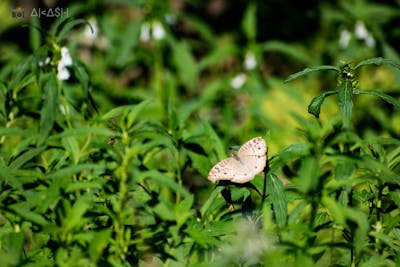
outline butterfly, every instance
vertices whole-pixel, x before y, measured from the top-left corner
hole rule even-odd
[[[214,183],[219,180],[228,180],[235,183],[245,183],[253,179],[255,175],[256,175],[263,171],[266,164],[266,158],[267,148],[265,140],[261,137],[257,137],[250,140],[241,146],[237,154],[232,156],[217,163],[210,171],[208,175],[208,179]]]

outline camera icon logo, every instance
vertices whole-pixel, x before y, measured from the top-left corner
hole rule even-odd
[[[16,8],[12,10],[12,18],[15,18],[20,19],[24,18],[24,9],[21,7],[16,7]]]

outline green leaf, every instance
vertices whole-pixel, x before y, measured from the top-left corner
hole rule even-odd
[[[316,188],[319,183],[319,173],[320,167],[316,158],[311,156],[309,156],[302,161],[302,164],[300,170],[299,184],[298,185],[300,190],[306,194],[311,192],[311,193],[315,192]]]
[[[397,68],[398,69],[400,69],[400,64],[392,60],[383,58],[381,57],[376,57],[378,58],[373,58],[362,61],[357,64],[354,68],[355,69],[367,65],[373,65],[371,64],[378,65],[385,65]]]
[[[354,246],[357,254],[365,245],[365,240],[367,236],[369,228],[368,217],[361,211],[357,209],[342,206],[337,202],[333,199],[327,196],[323,196],[322,201],[323,205],[327,208],[330,214],[334,218],[335,222],[343,226],[346,226],[348,220],[355,222],[357,225],[353,229],[355,233],[353,237],[353,246]]]
[[[284,186],[282,182],[274,173],[270,172],[268,172],[267,177],[267,192],[269,193],[271,200],[277,223],[280,227],[282,227],[286,224],[287,216],[288,216],[287,201],[286,195],[284,190]]]
[[[316,60],[315,60],[305,51],[300,47],[280,41],[268,41],[263,44],[263,48],[265,51],[274,52],[278,52],[297,61],[306,65],[310,65],[314,64]]]
[[[82,126],[82,127],[70,129],[67,129],[62,132],[58,134],[53,135],[48,139],[52,141],[57,140],[61,138],[65,138],[77,136],[89,136],[91,135],[104,136],[108,137],[114,133],[109,129],[97,127],[90,127]]]
[[[93,262],[97,262],[97,260],[101,257],[103,252],[106,248],[108,245],[109,240],[111,237],[112,229],[107,229],[100,231],[92,232],[93,237],[90,243],[88,252]]]
[[[189,197],[190,193],[182,186],[175,181],[173,177],[168,176],[156,170],[149,170],[151,171],[146,171],[141,173],[137,178],[139,183],[145,179],[149,179],[156,184],[161,187],[167,187],[180,194],[185,197]]]
[[[256,10],[257,12],[256,5],[254,4],[249,4],[244,14],[242,25],[243,32],[244,32],[247,38],[247,40],[254,41],[256,37],[257,33],[257,17]]]
[[[12,161],[8,167],[9,170],[13,170],[21,168],[23,165],[38,155],[46,149],[46,147],[39,147],[37,148],[33,148],[26,151],[13,161]]]
[[[58,101],[58,93],[59,89],[57,83],[55,75],[50,75],[44,86],[44,99],[43,106],[41,111],[39,131],[40,136],[39,137],[38,144],[43,144],[46,140],[52,129],[57,111]]]
[[[64,147],[71,158],[73,164],[77,164],[79,161],[80,153],[80,149],[78,141],[75,137],[71,136],[69,137],[63,138],[62,141],[63,147]]]
[[[78,182],[69,183],[65,189],[66,192],[71,193],[77,191],[88,191],[91,189],[101,189],[102,187],[102,186],[99,182],[83,181],[76,181]]]
[[[34,27],[30,27],[29,30],[29,40],[32,51],[36,51],[39,49],[41,41],[41,35],[40,31],[37,30],[38,27],[40,27],[40,23],[38,17],[31,17],[31,22]]]
[[[205,147],[210,146],[216,152],[217,156],[218,159],[222,159],[226,157],[226,150],[220,139],[217,134],[214,130],[210,123],[206,120],[205,119],[201,119],[201,123],[204,129],[205,133],[205,134],[208,138],[206,143],[205,141]]]
[[[353,88],[352,83],[349,79],[345,79],[339,86],[338,95],[338,102],[339,106],[342,116],[343,127],[348,130],[350,126],[350,120],[352,112],[353,104]]]
[[[207,214],[209,211],[209,209],[213,203],[220,193],[224,188],[223,186],[216,186],[209,196],[207,200],[203,203],[203,205],[200,209],[200,213],[202,218],[204,218]]]
[[[78,62],[74,62],[74,63],[72,66],[72,68],[76,77],[79,82],[79,83],[83,88],[84,95],[87,99],[89,92],[89,86],[90,78],[88,73],[84,65]]]
[[[1,242],[1,245],[0,256],[2,260],[2,265],[5,266],[17,266],[22,264],[21,260],[23,255],[24,255],[24,234],[21,230],[20,232],[14,232],[6,233],[2,234],[0,242]]]
[[[167,107],[168,116],[169,128],[170,130],[175,131],[179,130],[179,126],[180,126],[177,110],[176,104],[173,98],[171,96],[168,100]]]
[[[88,163],[89,164],[80,164],[68,166],[59,170],[54,171],[46,174],[45,177],[53,179],[56,179],[66,177],[71,177],[72,175],[80,173],[85,170],[92,170],[101,171],[105,170],[105,165],[96,164],[92,164]]]
[[[191,210],[194,201],[194,197],[192,194],[181,201],[177,204],[176,204],[174,209],[177,225],[179,229],[183,224],[185,224],[188,219],[192,217],[193,217],[193,213]]]
[[[140,32],[140,28],[143,22],[139,20],[133,20],[127,27],[122,34],[122,39],[121,37],[117,51],[117,54],[115,61],[117,65],[117,66],[122,67],[126,66],[131,58],[133,49],[137,46],[139,39],[138,37]]]
[[[207,177],[208,175],[208,173],[212,166],[208,157],[194,152],[188,150],[187,152],[190,159],[192,163],[193,168],[197,170],[203,177]]]
[[[155,214],[161,218],[162,220],[169,221],[173,221],[177,220],[176,215],[173,211],[172,207],[172,203],[170,202],[164,201],[162,200],[158,203],[152,208]]]
[[[354,93],[361,94],[367,94],[379,97],[385,101],[391,104],[396,108],[400,110],[400,102],[396,99],[392,97],[391,96],[381,92],[374,90],[358,90]]]
[[[198,72],[197,65],[193,56],[191,52],[190,46],[184,41],[176,42],[172,43],[173,53],[173,61],[178,72],[178,76],[183,84],[188,89],[194,89],[197,84],[198,78]]]
[[[127,126],[128,128],[132,126],[132,125],[135,121],[138,115],[143,111],[145,107],[149,105],[152,101],[151,99],[148,99],[134,105],[131,105],[121,106],[113,109],[102,116],[102,120],[107,120],[112,118],[121,116],[123,117],[127,116],[128,117],[127,122]]]
[[[15,176],[13,175],[9,169],[5,166],[4,167],[4,162],[1,162],[0,169],[0,180],[2,183],[5,182],[5,184],[10,184],[11,186],[20,190],[23,190],[23,186],[21,181]]]
[[[23,61],[15,67],[13,69],[12,76],[11,80],[8,85],[9,90],[13,91],[14,98],[19,90],[19,89],[23,88],[29,84],[34,82],[35,78],[33,74],[29,72],[31,67],[34,61],[34,56],[29,56]]]
[[[333,66],[327,65],[324,65],[320,66],[307,68],[299,72],[289,75],[289,76],[285,81],[285,82],[289,82],[299,78],[313,72],[324,70],[333,70],[338,72],[341,71],[337,68]]]
[[[85,222],[82,218],[83,216],[89,208],[91,206],[92,202],[88,194],[83,196],[80,196],[69,211],[67,215],[64,219],[63,222],[64,230],[67,232],[72,231],[74,228],[79,227],[85,223]]]
[[[312,114],[317,118],[319,118],[320,110],[323,103],[326,97],[330,95],[335,94],[338,92],[336,91],[329,91],[324,93],[323,93],[316,97],[312,99],[312,100],[308,107],[308,112]]]
[[[78,25],[86,25],[86,26],[91,28],[91,26],[86,19],[77,19],[71,20],[67,18],[59,24],[56,26],[61,25],[62,25],[62,27],[59,31],[57,35],[56,42],[59,43],[60,43],[65,36],[70,32],[71,32],[74,27]],[[52,34],[54,35],[56,34],[56,30],[59,30],[55,27],[53,27],[52,30],[53,30]],[[67,21],[66,22],[66,23],[63,22]]]
[[[287,164],[293,161],[309,154],[310,152],[310,148],[308,145],[301,143],[297,143],[299,144],[292,144],[279,151],[278,156],[277,158],[272,160],[271,163],[271,168],[275,170],[286,164]]]
[[[26,203],[17,203],[19,204],[10,205],[8,208],[13,211],[22,218],[28,221],[32,222],[41,226],[44,226],[49,223],[48,222],[42,215],[35,212],[31,211]]]

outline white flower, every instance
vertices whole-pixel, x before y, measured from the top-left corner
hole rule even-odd
[[[154,21],[152,25],[152,35],[154,40],[162,40],[165,36],[165,31],[163,25],[158,21]]]
[[[351,37],[351,33],[346,29],[345,29],[340,32],[339,45],[339,47],[343,48],[343,49],[347,47],[350,41]]]
[[[68,111],[69,113],[69,109],[67,105],[59,104],[59,108],[62,114],[65,115]]]
[[[171,13],[167,14],[164,16],[165,22],[169,25],[175,25],[177,21],[177,16],[175,14]]]
[[[254,53],[250,52],[247,52],[245,56],[244,65],[244,66],[246,70],[250,70],[254,69],[257,65],[257,62]]]
[[[85,29],[83,33],[83,38],[90,41],[96,40],[94,39],[98,36],[99,28],[97,22],[94,18],[90,18],[88,22],[90,26],[85,27]]]
[[[66,66],[68,66],[72,65],[72,58],[69,52],[68,48],[64,47],[62,47],[61,50],[61,60],[60,62]]]
[[[72,64],[72,59],[69,52],[68,48],[64,47],[62,47],[61,50],[61,59],[58,63],[57,68],[57,78],[62,81],[63,80],[68,80],[70,76],[70,74],[67,68],[67,66],[73,65]]]
[[[150,39],[150,26],[148,22],[144,22],[141,26],[140,33],[140,38],[139,36],[140,41],[144,42],[148,42]]]
[[[61,64],[58,64],[57,69],[57,76],[58,80],[68,80],[70,76],[70,74],[68,70],[65,65]]]
[[[363,40],[365,41],[366,45],[370,47],[374,47],[375,45],[375,41],[372,35],[367,29],[362,21],[357,21],[355,27],[355,34],[358,39]]]
[[[375,41],[372,35],[370,33],[365,40],[367,46],[372,47],[376,46],[375,45]]]
[[[139,39],[143,42],[147,42],[151,39],[158,41],[164,39],[165,35],[165,30],[161,22],[157,21],[153,21],[149,22],[144,22],[141,26],[140,34]]]
[[[244,73],[240,73],[234,77],[231,81],[230,84],[232,88],[237,89],[241,88],[243,86],[247,79],[247,75]]]
[[[44,61],[39,61],[39,67],[44,67],[44,66],[49,64],[51,59],[49,58],[51,57],[46,57]]]
[[[357,21],[355,25],[355,36],[359,39],[364,39],[364,40],[368,37],[369,33],[365,26],[365,24],[361,21]]]

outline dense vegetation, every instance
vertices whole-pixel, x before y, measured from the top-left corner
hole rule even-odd
[[[1,1],[0,56],[0,266],[364,266],[400,266],[400,50],[400,2],[388,1],[302,1],[182,1],[175,0],[125,1],[91,1],[85,4],[72,0],[59,17],[50,17],[48,12],[56,7],[43,7],[48,15],[32,16],[32,6],[12,6],[11,1]],[[213,164],[229,156],[229,149],[257,136],[264,137],[268,146],[266,170],[249,183],[239,184],[224,181],[214,184],[206,179]]]

